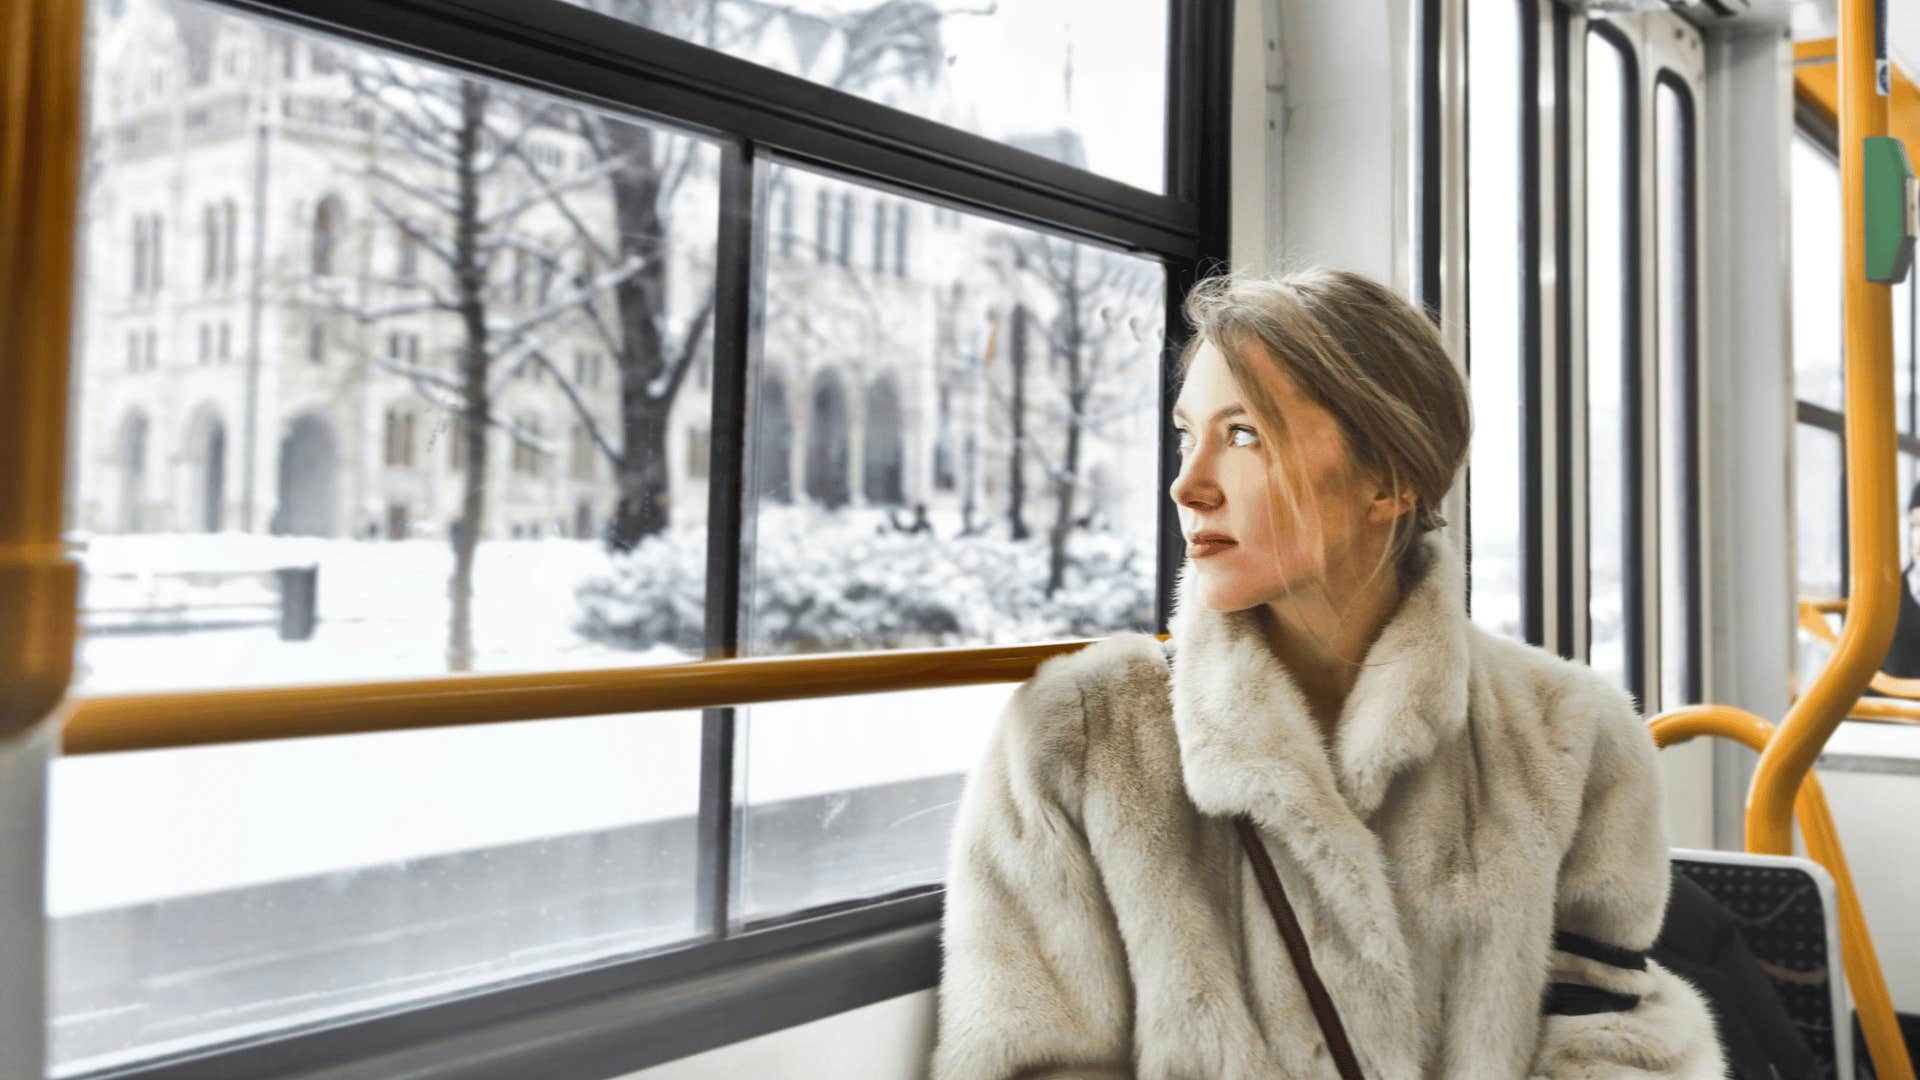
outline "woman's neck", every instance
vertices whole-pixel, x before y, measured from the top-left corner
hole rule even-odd
[[[1301,595],[1267,603],[1263,621],[1271,648],[1299,686],[1319,726],[1324,740],[1331,745],[1347,698],[1355,684],[1366,653],[1396,609],[1402,596],[1397,574],[1389,568],[1369,580],[1337,593],[1316,587],[1300,590]]]

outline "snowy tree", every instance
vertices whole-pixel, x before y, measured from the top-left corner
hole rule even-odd
[[[525,169],[529,136],[571,110],[519,95],[494,92],[490,85],[376,57],[355,60],[347,69],[356,107],[367,109],[383,138],[366,169],[372,211],[416,257],[422,252],[441,272],[373,279],[392,301],[375,304],[358,295],[334,294],[331,304],[365,324],[438,313],[459,326],[450,369],[412,355],[377,355],[375,364],[408,380],[421,397],[454,417],[462,479],[461,514],[453,526],[454,566],[449,583],[448,663],[451,670],[468,670],[473,660],[471,605],[475,553],[486,520],[490,429],[499,429],[523,452],[550,459],[557,449],[545,434],[510,415],[501,405],[509,384],[537,365],[566,380],[546,351],[601,296],[646,272],[645,262],[632,254],[607,264],[576,247],[545,244],[536,215],[571,191],[605,180],[604,174],[583,173],[561,188]],[[532,264],[541,285],[526,303],[526,266]],[[333,256],[317,239],[314,257],[316,275]]]
[[[462,511],[453,529],[455,564],[450,579],[449,668],[466,671],[473,661],[471,604],[474,560],[486,513],[489,429],[498,429],[527,452],[551,458],[557,450],[544,432],[521,423],[499,406],[509,382],[535,369],[556,385],[616,478],[618,499],[607,539],[620,551],[664,530],[669,522],[668,416],[708,340],[716,296],[709,279],[688,313],[674,311],[669,290],[674,260],[674,215],[691,178],[714,173],[712,145],[678,133],[516,93],[495,92],[488,84],[374,56],[348,64],[355,107],[368,110],[381,137],[367,171],[375,214],[444,272],[375,282],[398,292],[400,300],[376,305],[359,295],[333,294],[331,305],[366,324],[436,312],[456,319],[461,330],[451,372],[412,357],[378,356],[374,363],[406,378],[424,399],[457,418],[463,468]],[[899,76],[930,80],[939,72],[941,10],[922,0],[883,0],[873,6],[818,21],[840,41],[829,82],[844,90]],[[790,10],[755,0],[583,0],[588,7],[726,51],[746,51]],[[558,340],[590,333],[614,360],[621,384],[617,430],[609,431],[553,351]],[[529,272],[540,283],[531,306],[522,303]],[[581,152],[553,152],[555,143]]]
[[[640,270],[614,284],[609,302],[584,305],[595,328],[617,362],[622,384],[619,437],[611,437],[583,408],[581,418],[618,478],[619,497],[608,539],[613,548],[625,550],[668,526],[667,420],[711,322],[714,298],[710,283],[690,320],[675,333],[667,302],[669,265],[661,255],[669,241],[672,209],[702,146],[646,126],[624,123],[585,111],[567,116],[593,155],[587,171],[610,178],[617,238],[610,245],[576,214],[565,214],[584,244],[610,265],[638,261]],[[583,6],[734,55],[755,56],[778,24],[789,36],[811,42],[811,62],[822,67],[817,80],[838,89],[857,93],[893,79],[929,85],[942,69],[941,21],[951,13],[925,0],[885,0],[833,15],[801,14],[788,5],[757,0],[575,0]],[[554,184],[556,205],[566,206],[569,187],[564,178],[547,176],[535,166],[535,176]],[[783,183],[784,171],[775,171],[774,184]]]
[[[1009,527],[1014,539],[1023,539],[1026,457],[1031,455],[1050,484],[1054,515],[1047,532],[1049,554],[1046,595],[1052,596],[1065,582],[1071,531],[1091,524],[1099,508],[1075,516],[1083,489],[1088,438],[1116,440],[1118,426],[1150,404],[1157,388],[1150,363],[1154,339],[1128,313],[1150,310],[1160,278],[1140,259],[1037,233],[1009,232],[1000,239],[993,262],[1015,298],[1007,307],[1010,388],[988,383],[997,406],[1008,414],[1010,475]],[[1037,373],[1031,350],[1046,358]]]

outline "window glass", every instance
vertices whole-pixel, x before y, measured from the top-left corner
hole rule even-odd
[[[661,713],[55,759],[50,774],[47,882],[50,1062],[57,1077],[350,1015],[380,1011],[568,965],[675,944],[695,933],[695,831],[701,727],[698,713]]]
[[[1695,485],[1688,482],[1696,467],[1697,419],[1690,410],[1697,406],[1697,283],[1694,276],[1696,238],[1692,193],[1695,182],[1692,98],[1664,79],[1655,90],[1656,215],[1659,427],[1659,480],[1661,709],[1685,704],[1691,693],[1695,659],[1690,632],[1695,615],[1694,512]]]
[[[698,3],[645,0],[569,0],[582,6],[791,74],[1154,192],[1164,188],[1168,0],[1073,0],[939,6],[917,0],[800,0],[773,6],[756,0],[708,0]]]
[[[1837,411],[1843,409],[1843,386],[1841,300],[1841,204],[1837,163],[1803,133],[1793,139],[1791,151],[1791,256],[1795,390],[1796,398]]]
[[[1905,678],[1920,677],[1920,593],[1920,559],[1916,559],[1916,549],[1920,547],[1920,530],[1915,524],[1920,515],[1920,485],[1915,484],[1916,458],[1910,454],[1902,453],[1897,456],[1896,496],[1900,543],[1899,561],[1902,571],[1902,596],[1895,636],[1880,667],[1887,674]]]
[[[1836,599],[1843,595],[1844,493],[1844,465],[1841,435],[1809,424],[1797,424],[1795,453],[1796,579],[1800,599]],[[1828,649],[1803,630],[1799,630],[1798,677],[1803,688],[1826,661]]]
[[[84,694],[686,660],[704,653],[706,457],[679,452],[710,420],[706,397],[663,376],[708,359],[718,156],[705,142],[402,60],[183,0],[94,6],[91,104],[77,334],[74,486],[68,490],[86,578],[75,688]],[[401,1006],[468,988],[684,941],[693,929],[701,718],[675,713],[67,758],[51,765],[48,871],[50,1057],[57,1076]],[[165,221],[196,227],[233,174],[252,177],[235,212],[275,228],[241,231],[231,291],[159,269]],[[214,48],[250,58],[169,94],[113,100],[103,82],[130,64],[199,73]],[[211,319],[234,326],[232,363],[199,364],[192,342]],[[574,472],[551,463],[577,424],[601,467]],[[476,220],[465,231],[450,193],[463,167],[479,171]],[[400,231],[417,236],[413,280],[395,279],[393,245]],[[515,295],[506,268],[522,261],[550,291]],[[573,371],[576,351],[605,357],[605,378]],[[624,552],[667,552],[635,577]],[[447,303],[479,305],[478,338]],[[265,62],[299,44],[310,66]],[[595,165],[602,151],[629,160],[617,174]]]
[[[1628,148],[1625,141],[1629,103],[1625,55],[1603,36],[1587,35],[1586,120],[1587,483],[1588,487],[1589,662],[1594,669],[1625,685],[1627,678],[1627,648],[1636,637],[1627,628],[1625,564],[1629,502],[1639,488],[1624,474],[1628,465],[1625,385],[1628,355],[1636,328],[1629,324],[1624,291],[1630,284],[1626,254]]]
[[[1516,637],[1522,636],[1524,518],[1522,504],[1522,463],[1527,460],[1521,425],[1525,382],[1522,364],[1523,209],[1519,167],[1519,9],[1516,3],[1484,3],[1468,6],[1468,39],[1473,52],[1487,60],[1470,68],[1469,124],[1471,132],[1469,224],[1471,269],[1469,277],[1469,367],[1474,423],[1469,476],[1470,595],[1473,621],[1490,630]]]
[[[751,564],[743,576],[743,649],[756,655],[1024,642],[1152,629],[1160,490],[1138,478],[1155,476],[1165,275],[1156,262],[961,213],[910,246],[904,274],[872,271],[863,260],[822,268],[803,253],[771,257],[766,268],[766,318],[752,378],[754,399],[748,438]],[[754,706],[746,741],[743,903],[748,918],[941,878],[944,836],[960,774],[973,765],[1007,687]],[[865,206],[883,198],[929,214],[926,204],[782,164],[769,171],[769,184]],[[821,864],[800,880],[763,879],[758,861],[798,843],[810,844]]]
[[[104,80],[130,57],[188,72],[215,46],[263,57],[195,88],[134,103],[94,93],[79,305],[76,483],[68,491],[85,571],[76,688],[83,692],[134,691],[668,661],[701,652],[700,625],[647,653],[603,625],[609,607],[653,612],[651,589],[607,584],[612,551],[673,538],[703,552],[708,488],[680,447],[687,429],[706,430],[709,403],[692,381],[664,377],[709,355],[718,156],[709,143],[357,48],[335,47],[326,66],[290,77],[263,58],[300,36],[285,28],[181,0],[97,7],[94,78]],[[123,251],[152,251],[160,220],[193,221],[234,173],[255,176],[239,213],[289,226],[246,233],[238,287],[209,295],[200,283],[125,272]],[[236,326],[230,364],[155,363],[155,340],[187,343],[209,318]],[[546,468],[575,424],[587,428],[605,467],[589,472]],[[704,560],[673,567],[672,594],[692,611],[703,605]],[[463,163],[479,171],[472,246],[464,246],[456,192]],[[612,377],[582,384],[569,359],[582,349],[608,355]],[[552,283],[544,298],[513,289],[507,268],[525,263]],[[395,236],[417,236],[411,275],[394,276]],[[469,300],[481,314],[475,338],[457,309]],[[145,333],[144,364],[128,363],[133,333]],[[605,170],[601,155],[653,163]],[[115,208],[150,206],[131,222]],[[462,432],[460,415],[491,418]]]
[[[1915,296],[1915,274],[1910,271],[1906,279],[1891,288],[1896,423],[1900,432],[1915,435],[1914,365],[1915,361],[1913,322]]]

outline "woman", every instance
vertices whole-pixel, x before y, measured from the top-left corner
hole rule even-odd
[[[1195,332],[1175,413],[1182,467],[1171,489],[1187,544],[1168,650],[1147,635],[1125,635],[1048,662],[1016,693],[962,799],[951,856],[934,1080],[1057,1077],[1321,1078],[1339,1074],[1256,872],[1255,850],[1269,858],[1365,1077],[1721,1077],[1713,1020],[1693,988],[1645,958],[1661,924],[1669,876],[1652,744],[1628,697],[1583,666],[1473,628],[1463,612],[1463,570],[1435,510],[1466,454],[1470,423],[1466,390],[1427,319],[1385,288],[1349,272],[1313,271],[1270,281],[1229,278],[1202,283],[1186,303]]]

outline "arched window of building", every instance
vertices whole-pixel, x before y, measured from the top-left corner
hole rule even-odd
[[[147,288],[148,254],[147,217],[137,214],[133,220],[131,291],[136,295],[143,294]]]
[[[825,262],[830,258],[830,238],[831,194],[823,188],[817,192],[816,251],[818,261]]]
[[[210,203],[204,207],[203,234],[203,284],[212,285],[220,276],[221,234],[221,212],[214,204]]]
[[[815,379],[809,418],[805,477],[807,494],[828,509],[840,508],[850,503],[850,450],[847,423],[849,413],[845,392],[838,377],[830,372],[824,372]]]
[[[903,503],[903,449],[901,408],[898,393],[891,378],[882,378],[874,383],[867,391],[865,431],[863,446],[863,492],[868,502],[879,505],[899,505]]]
[[[401,281],[408,282],[415,280],[417,273],[417,242],[412,233],[404,227],[399,227],[397,239],[397,276]]]
[[[851,251],[853,243],[854,219],[855,209],[853,192],[847,191],[842,193],[839,237],[837,251],[837,262],[844,267],[850,266]]]
[[[330,195],[322,199],[315,211],[312,234],[312,275],[317,276],[329,276],[336,273],[338,250],[344,226],[344,213],[337,197]]]
[[[164,220],[161,214],[153,214],[149,220],[148,254],[150,261],[148,273],[148,283],[150,291],[157,292],[164,287]]]
[[[136,411],[124,421],[121,430],[119,454],[121,473],[120,527],[123,532],[138,532],[144,527],[143,514],[146,479],[148,420],[144,413]]]
[[[793,448],[793,426],[784,382],[778,376],[768,375],[762,382],[755,446],[756,493],[761,497],[785,503],[792,502],[791,463]]]
[[[903,201],[895,207],[895,224],[893,237],[894,247],[894,272],[896,277],[905,277],[908,248],[908,234],[910,215],[910,206]]]
[[[222,248],[221,271],[224,280],[230,281],[235,277],[237,262],[237,206],[231,198],[222,203]]]

